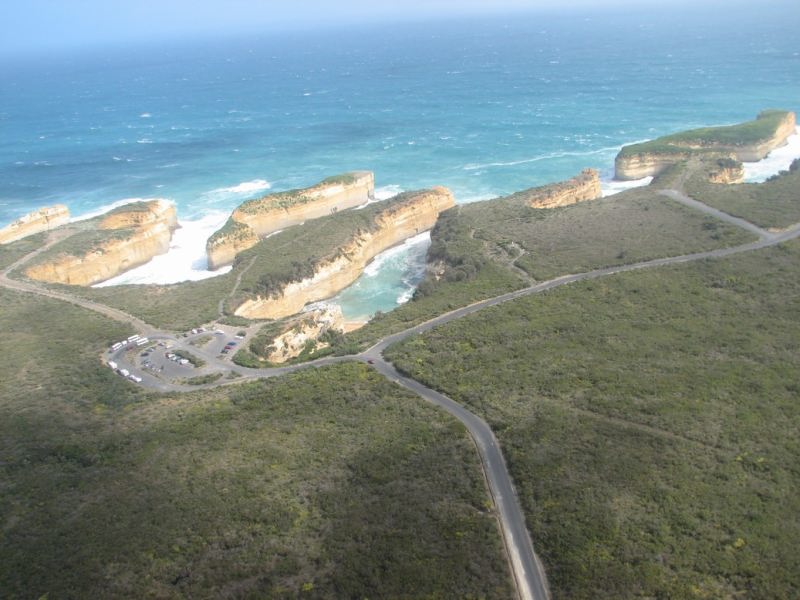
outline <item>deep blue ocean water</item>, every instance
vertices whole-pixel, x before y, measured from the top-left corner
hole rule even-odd
[[[0,62],[0,226],[39,206],[62,202],[77,216],[128,198],[166,197],[175,201],[182,221],[222,216],[243,200],[260,192],[309,185],[329,175],[353,169],[373,170],[382,193],[440,185],[451,187],[460,202],[491,197],[569,177],[589,165],[609,176],[620,145],[691,127],[748,120],[767,107],[800,109],[800,6],[785,5],[779,10],[733,8],[729,11],[603,13],[557,14],[356,28],[111,50]],[[382,269],[363,282],[346,310],[352,317],[390,308],[413,287],[425,249],[424,242],[387,258]]]

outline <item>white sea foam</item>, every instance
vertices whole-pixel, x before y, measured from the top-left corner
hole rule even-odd
[[[243,182],[233,186],[217,188],[201,194],[205,204],[219,203],[233,199],[237,199],[241,200],[245,195],[251,195],[271,189],[271,182],[261,179],[254,180]]]
[[[745,179],[746,182],[755,183],[762,182],[783,170],[787,170],[794,159],[800,158],[800,127],[798,127],[795,134],[789,137],[785,145],[772,151],[769,155],[760,161],[752,163],[744,163]]]
[[[374,194],[376,201],[380,201],[388,199],[397,195],[404,191],[400,186],[396,185],[389,185],[376,188]]]
[[[137,140],[137,143],[140,144],[152,144],[153,142],[151,139],[147,138],[144,138]]]
[[[208,237],[222,226],[228,217],[228,212],[214,211],[198,219],[179,222],[180,228],[174,232],[168,253],[156,257],[146,264],[97,285],[101,287],[116,285],[145,284],[168,284],[186,281],[196,281],[224,274],[230,271],[231,265],[215,271],[209,271],[205,249]]]
[[[619,181],[612,178],[602,178],[601,183],[602,197],[606,197],[631,189],[648,185],[653,181],[653,177],[648,177],[630,181]]]
[[[548,153],[529,158],[512,161],[472,164],[463,165],[462,169],[468,171],[480,170],[490,168],[515,166],[559,158],[581,156],[588,156],[615,152],[619,150],[621,146],[612,146],[589,151],[577,152],[568,152],[570,151]]]
[[[140,113],[140,118],[150,118],[152,117],[151,113],[146,112],[141,114]]]
[[[364,270],[364,275],[368,277],[375,277],[380,273],[381,269],[385,263],[391,260],[399,254],[403,253],[411,247],[421,244],[429,243],[430,239],[430,232],[427,231],[407,239],[401,244],[393,247],[375,256],[372,261],[368,264]]]

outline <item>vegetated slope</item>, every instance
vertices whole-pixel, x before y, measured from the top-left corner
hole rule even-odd
[[[800,532],[800,459],[797,366],[800,305],[800,243],[795,242],[727,259],[630,273],[572,285],[481,312],[389,349],[388,355],[404,371],[447,394],[488,419],[501,441],[539,553],[543,558],[555,598],[709,597],[790,598],[800,591],[800,558],[794,549]]]
[[[18,260],[29,254],[44,244],[47,237],[47,232],[42,232],[11,243],[0,245],[0,269],[5,269]]]
[[[433,265],[411,302],[375,319],[364,328],[346,336],[353,342],[370,340],[425,320],[448,310],[522,287],[532,280],[544,280],[566,274],[583,272],[597,268],[701,251],[744,243],[755,239],[739,229],[660,196],[654,185],[617,194],[610,197],[554,209],[535,209],[527,206],[525,192],[502,198],[459,206],[442,213],[433,232],[428,258]]]
[[[473,444],[460,424],[359,364],[350,364],[300,373],[287,377],[184,395],[148,395],[101,364],[96,353],[107,343],[131,333],[126,327],[65,303],[0,290],[0,353],[0,522],[0,587],[5,597],[36,598],[251,597],[255,598],[468,597],[507,598],[513,595],[506,559]]]
[[[761,184],[747,183],[732,185],[715,184],[708,182],[704,166],[697,167],[685,185],[687,192],[697,199],[728,213],[748,220],[762,227],[785,228],[800,221],[800,159],[793,161],[789,171],[785,171]]]

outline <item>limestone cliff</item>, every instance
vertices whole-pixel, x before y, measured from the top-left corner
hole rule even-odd
[[[320,341],[320,337],[330,331],[344,332],[344,321],[340,306],[329,306],[305,313],[299,318],[291,322],[285,330],[273,339],[270,347],[271,351],[266,358],[270,362],[280,364],[298,356],[311,344],[316,351],[324,348],[328,345]]]
[[[69,222],[70,217],[68,208],[63,205],[56,205],[52,207],[46,207],[30,213],[11,223],[0,230],[0,244],[4,244],[12,242],[34,234],[50,230]]]
[[[452,193],[445,188],[439,187],[429,190],[402,194],[373,217],[374,227],[369,231],[360,231],[334,256],[318,261],[313,276],[284,284],[279,292],[266,297],[259,296],[247,299],[235,309],[235,315],[256,319],[276,319],[298,313],[306,304],[331,297],[355,281],[372,258],[381,252],[398,244],[408,238],[432,228],[441,212],[455,205]]]
[[[245,202],[234,211],[225,226],[210,237],[207,243],[208,267],[213,270],[232,262],[238,253],[253,246],[262,238],[274,232],[317,218],[364,204],[374,196],[374,175],[370,172],[355,172],[329,178],[309,188],[269,194],[261,198]]]
[[[711,183],[730,185],[731,184],[738,184],[744,182],[745,173],[744,168],[742,163],[734,158],[729,157],[718,159],[712,163],[708,172],[708,178]]]
[[[517,196],[521,198],[532,208],[553,208],[596,199],[602,196],[599,174],[595,169],[585,169],[578,175],[566,181],[531,189],[521,193]]]
[[[25,272],[28,277],[45,282],[87,286],[104,281],[148,262],[155,256],[168,252],[173,230],[178,226],[174,207],[164,199],[127,205],[114,210],[100,218],[96,228],[76,235],[77,241],[68,238],[65,242],[70,244],[67,251],[59,252],[57,245],[52,256],[30,266]]]
[[[650,142],[625,146],[615,158],[615,178],[619,180],[632,180],[658,175],[671,166],[698,154],[713,153],[732,154],[738,161],[751,162],[761,160],[774,149],[785,144],[788,137],[796,133],[796,116],[794,112],[780,111],[764,111],[753,121],[731,126],[707,128],[689,131],[662,137]]]

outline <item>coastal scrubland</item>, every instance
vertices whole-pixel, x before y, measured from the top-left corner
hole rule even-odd
[[[684,131],[660,137],[650,141],[624,146],[618,156],[625,157],[643,154],[668,154],[676,152],[683,153],[690,151],[696,153],[702,153],[720,146],[731,147],[739,147],[757,144],[771,138],[786,118],[790,115],[789,111],[772,109],[763,111],[754,120],[727,126],[707,127]]]
[[[631,190],[606,198],[553,209],[535,209],[525,205],[523,193],[488,201],[459,206],[442,213],[431,234],[432,242],[428,257],[433,266],[419,287],[413,301],[375,319],[363,328],[346,336],[353,343],[364,343],[431,318],[443,312],[557,276],[617,265],[741,244],[755,239],[750,234],[658,195],[656,186]]]
[[[0,269],[5,269],[17,261],[44,245],[47,236],[47,232],[42,232],[11,243],[0,245]]]
[[[486,310],[391,347],[386,354],[402,371],[464,404],[489,422],[503,447],[538,552],[543,559],[555,598],[790,598],[800,591],[800,557],[795,550],[800,528],[794,515],[800,514],[797,357],[800,332],[800,242],[793,242],[725,259],[628,273],[574,284]]]
[[[114,374],[97,356],[105,345],[132,332],[127,326],[58,301],[0,290],[0,353],[0,521],[0,588],[6,598],[250,597],[295,598],[427,597],[512,597],[513,591],[502,543],[473,444],[461,424],[359,364],[345,364],[272,379],[185,394],[152,395]]]
[[[684,185],[688,193],[695,198],[728,213],[745,219],[765,228],[784,228],[800,222],[800,159],[793,161],[790,169],[760,184],[748,183],[729,185],[709,183],[703,168],[696,168]]]

